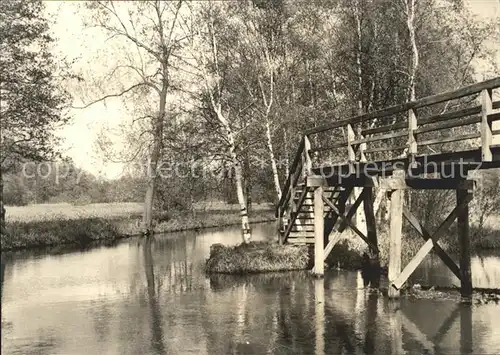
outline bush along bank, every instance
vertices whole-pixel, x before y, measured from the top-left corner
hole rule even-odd
[[[141,230],[137,225],[137,218],[115,218],[111,219],[98,217],[90,218],[49,220],[20,222],[22,221],[9,222],[6,225],[6,233],[1,233],[1,247],[2,251],[16,250],[69,244],[85,246],[96,241],[114,241],[125,238],[140,235]],[[155,227],[155,233],[164,233],[193,230],[216,227],[221,227],[241,224],[240,216],[224,212],[202,213],[198,218],[191,215],[177,215],[166,221],[158,223]],[[274,220],[271,212],[260,211],[250,218],[250,223],[257,223]]]

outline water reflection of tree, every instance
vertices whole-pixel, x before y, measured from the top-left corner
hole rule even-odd
[[[147,293],[151,318],[151,335],[152,333],[151,345],[156,354],[165,354],[165,349],[163,327],[163,321],[155,287],[154,263],[152,253],[152,238],[146,238],[143,243],[144,261],[144,266],[147,284]]]

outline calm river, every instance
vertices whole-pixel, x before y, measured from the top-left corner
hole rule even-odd
[[[212,243],[238,244],[240,236],[237,228],[156,236],[150,243],[137,239],[130,239],[111,247],[98,247],[83,251],[29,252],[2,255],[1,303],[2,307],[2,354],[117,354],[121,355],[164,354],[401,354],[443,353],[450,354],[500,354],[500,306],[494,303],[468,306],[445,300],[401,300],[397,308],[375,292],[363,289],[362,279],[357,272],[329,271],[321,281],[311,278],[306,272],[240,277],[225,276],[207,277],[201,267]],[[486,256],[473,259],[473,282],[476,287],[500,287],[500,256]],[[452,285],[456,280],[435,260],[429,259],[416,275],[416,281]],[[274,224],[254,225],[255,240],[270,238],[274,233]]]

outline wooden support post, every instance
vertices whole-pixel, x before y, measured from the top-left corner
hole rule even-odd
[[[493,112],[492,101],[492,89],[486,89],[481,92],[482,109],[481,113],[482,117],[481,122],[481,134],[482,156],[482,161],[492,161],[492,154],[491,150],[492,140],[492,122],[488,121],[488,116]]]
[[[283,245],[282,232],[282,208],[278,206],[278,216],[276,222],[276,228],[278,235],[278,241],[279,245]]]
[[[364,210],[367,227],[367,238],[372,245],[378,246],[376,223],[374,210],[373,189],[370,187],[366,187],[363,192],[364,198],[363,203],[364,201]],[[378,252],[375,250],[369,250],[372,254],[371,257],[378,259]]]
[[[457,213],[457,227],[459,236],[460,254],[460,264],[461,286],[461,296],[465,298],[470,298],[472,294],[471,267],[471,256],[469,234],[469,214],[468,201],[470,200],[469,191],[462,189],[458,189],[456,192],[457,206],[464,205]]]
[[[315,188],[314,195],[314,224],[315,246],[315,255],[314,274],[319,277],[323,276],[324,272],[324,213],[323,192],[323,188],[324,187],[320,186]]]
[[[393,281],[397,279],[401,271],[401,252],[403,215],[402,215],[404,199],[404,189],[397,189],[392,191],[390,199],[391,199],[390,220],[390,228],[389,235],[390,239],[389,254],[389,266],[388,271],[389,285],[388,292],[389,298],[399,298],[400,291],[392,286]],[[405,179],[405,172],[402,170],[396,170],[393,174],[393,178],[398,179]]]
[[[379,287],[380,273],[380,265],[377,234],[375,214],[374,211],[373,187],[365,187],[363,192],[364,200],[364,209],[366,225],[367,237],[370,244],[369,252],[370,264],[371,271],[369,274],[373,276],[370,278],[370,282],[373,287]]]

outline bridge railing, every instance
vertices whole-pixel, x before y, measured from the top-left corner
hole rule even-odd
[[[292,210],[289,205],[293,204],[294,190],[300,182],[304,180],[307,175],[311,175],[312,171],[312,162],[309,153],[311,149],[311,145],[307,136],[304,136],[301,140],[290,169],[290,172],[284,185],[282,190],[283,192],[277,207],[276,214],[276,218],[282,218],[286,211]]]
[[[427,154],[438,153],[433,147],[438,146],[442,147],[447,143],[469,141],[468,147],[472,148],[479,142],[482,149],[482,161],[491,161],[492,157],[490,149],[494,135],[500,134],[500,130],[493,130],[492,123],[500,118],[494,110],[500,108],[500,101],[493,102],[493,90],[500,87],[500,76],[493,79],[472,85],[454,91],[439,94],[346,119],[336,121],[305,131],[305,136],[310,137],[314,135],[326,134],[344,138],[329,145],[311,147],[311,153],[318,155],[323,152],[329,152],[329,159],[334,155],[338,159],[338,163],[348,163],[358,161],[373,161],[379,159],[391,159],[387,154],[396,153],[398,158],[415,156],[419,154]],[[471,106],[479,93],[481,97],[481,105]],[[445,103],[445,108],[437,106]],[[469,142],[476,139],[476,144]]]

